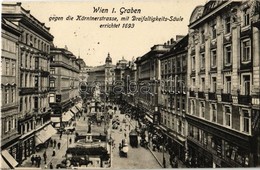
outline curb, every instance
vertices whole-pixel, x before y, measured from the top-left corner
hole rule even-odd
[[[156,155],[155,157],[155,155],[151,149],[150,148],[149,146],[148,148],[149,150],[152,154],[160,166],[163,168],[163,165],[162,164],[157,157]]]

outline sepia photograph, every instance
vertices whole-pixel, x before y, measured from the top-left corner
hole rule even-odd
[[[1,98],[0,126],[1,132],[0,169],[6,170],[13,169],[118,169],[213,168],[256,168],[260,166],[260,0],[113,0],[49,1],[10,1],[1,1]]]

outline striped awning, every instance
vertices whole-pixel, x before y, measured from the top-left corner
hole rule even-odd
[[[52,125],[48,125],[38,132],[37,132],[35,136],[36,136],[35,140],[36,144],[36,146],[43,143],[53,136],[53,135],[57,133],[57,130],[52,127]]]
[[[67,122],[72,119],[72,117],[75,115],[70,111],[66,111],[68,112],[63,113],[62,118],[62,122]]]
[[[76,114],[80,111],[75,107],[77,106],[73,106],[70,110],[75,114]]]
[[[7,150],[3,150],[1,153],[3,157],[4,162],[3,164],[1,159],[1,169],[3,165],[5,167],[3,168],[10,169],[10,165],[12,170],[13,169],[18,165],[18,163],[13,157]],[[6,167],[7,166],[9,167]]]
[[[54,123],[59,123],[60,121],[60,117],[51,117],[51,121]]]

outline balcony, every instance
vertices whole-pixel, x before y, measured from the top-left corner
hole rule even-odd
[[[196,97],[195,92],[190,90],[190,97]]]
[[[22,87],[21,89],[20,87],[19,95],[22,95],[33,94],[37,93],[37,88],[35,87]]]
[[[252,97],[249,95],[238,95],[238,102],[239,104],[248,105],[252,103]]]
[[[205,97],[205,93],[203,91],[199,91],[198,94],[198,98],[204,99]]]
[[[232,95],[228,93],[228,94],[223,93],[221,94],[222,102],[232,102]]]
[[[217,100],[217,96],[215,92],[210,92],[208,93],[209,97],[209,100]]]

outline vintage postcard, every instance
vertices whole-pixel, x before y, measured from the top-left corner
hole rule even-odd
[[[81,1],[3,1],[1,5],[1,43],[1,152],[0,169],[91,169],[95,168],[128,169],[198,168],[247,168],[260,166],[260,8],[260,0],[184,0],[83,0]]]

